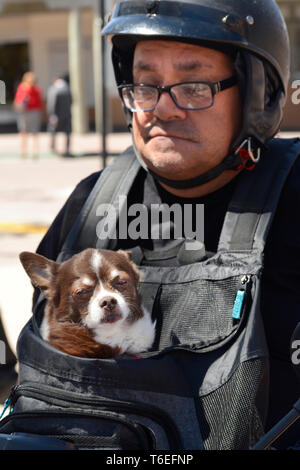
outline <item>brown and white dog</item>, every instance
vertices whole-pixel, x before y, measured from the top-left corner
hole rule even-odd
[[[130,259],[130,254],[124,251],[100,250],[89,248],[60,264],[34,253],[28,252],[21,252],[20,259],[22,264],[33,284],[43,292],[47,300],[44,317],[41,327],[41,334],[44,339],[55,347],[66,353],[82,357],[110,358],[124,353],[135,354],[148,350],[153,344],[155,333],[155,326],[149,314],[143,307],[137,289],[139,278],[139,272]]]

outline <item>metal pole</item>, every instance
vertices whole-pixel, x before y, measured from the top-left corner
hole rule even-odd
[[[72,109],[73,119],[73,131],[80,133],[85,133],[87,130],[87,115],[86,104],[84,94],[84,80],[82,62],[82,39],[81,16],[81,10],[77,7],[73,7],[69,12],[68,38],[69,58],[70,82],[73,99]]]
[[[106,101],[106,81],[105,66],[105,62],[106,42],[104,36],[101,36],[101,58],[102,62],[101,67],[101,78],[102,100],[102,116],[101,120],[102,128],[102,149],[103,167],[107,166],[106,165],[107,154],[106,141],[107,132],[106,119],[107,110]],[[102,21],[102,27],[104,26],[105,14],[106,10],[105,5],[105,0],[99,0],[99,8],[100,14]]]
[[[95,131],[99,137],[99,151],[97,152],[97,156],[100,156],[100,148],[102,145],[101,140],[102,126],[101,122],[102,116],[102,92],[101,88],[102,74],[101,43],[100,32],[102,24],[102,19],[100,15],[99,5],[98,0],[95,4],[94,9],[93,37],[93,51],[94,93],[95,119]]]
[[[252,450],[265,450],[276,440],[290,427],[296,422],[300,415],[300,398],[294,405],[292,410],[275,425],[268,433],[259,440],[259,442],[252,447]]]

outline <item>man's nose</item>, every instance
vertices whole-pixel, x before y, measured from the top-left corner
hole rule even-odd
[[[186,118],[186,111],[178,107],[173,100],[168,92],[164,91],[161,94],[155,108],[153,112],[156,117],[164,121],[178,120],[182,120]]]

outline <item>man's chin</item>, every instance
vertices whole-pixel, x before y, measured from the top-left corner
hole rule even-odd
[[[207,171],[209,166],[208,162],[202,161],[198,158],[201,153],[201,146],[186,140],[180,139],[176,143],[173,139],[156,137],[151,139],[140,148],[137,146],[143,161],[148,168],[160,176],[173,180],[184,180],[192,178],[201,173]]]
[[[170,178],[179,179],[186,168],[186,161],[185,163],[182,154],[172,153],[163,153],[161,154],[156,154],[151,156],[151,158],[142,157],[146,165],[149,169],[163,177]]]

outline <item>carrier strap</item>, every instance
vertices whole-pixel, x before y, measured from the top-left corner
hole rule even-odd
[[[101,233],[103,229],[103,225],[108,222],[108,218],[114,213],[111,209],[105,218],[104,214],[98,214],[99,204],[103,210],[105,204],[114,206],[118,213],[119,208],[116,205],[120,195],[127,195],[137,174],[141,167],[131,147],[130,146],[121,156],[116,158],[112,163],[104,169],[85,203],[68,236],[57,259],[58,262],[62,262],[74,254],[79,252],[89,247],[107,248],[109,237],[101,240]],[[102,219],[98,216],[102,215]]]
[[[86,201],[66,239],[56,261],[60,263],[68,259],[75,254],[89,247],[94,247],[98,246],[98,224],[103,224],[106,217],[104,217],[97,223],[97,207],[101,204],[109,204],[114,201],[117,201],[120,194],[128,194],[131,186],[138,172],[141,167],[131,148],[128,148],[121,156],[117,158],[101,172],[100,176]],[[32,324],[35,332],[38,336],[41,336],[39,326],[41,320],[42,306],[45,301],[44,293],[40,293],[33,310]],[[108,238],[101,240],[102,244],[101,248],[107,248],[109,240]]]
[[[219,242],[218,251],[226,251],[255,250],[262,252],[264,248],[269,229],[285,182],[296,159],[300,154],[300,139],[273,139],[270,143],[268,150],[262,155],[261,159],[252,172],[245,171],[240,175],[240,179],[226,214]]]
[[[297,157],[300,153],[300,139],[274,139],[270,142],[268,150],[263,154],[261,159],[252,172],[245,171],[239,175],[239,181],[225,218],[219,242],[218,251],[253,250],[263,251],[266,239],[281,192],[287,177]],[[120,215],[122,208],[120,204],[120,196],[127,196],[141,167],[131,146],[121,156],[114,159],[113,163],[104,169],[86,202],[65,242],[62,250],[58,258],[60,262],[88,247],[96,247],[100,249],[108,249],[110,237],[107,231],[103,237],[104,226],[114,227],[113,218]],[[105,214],[97,212],[101,204],[102,210],[106,203],[114,209]]]

